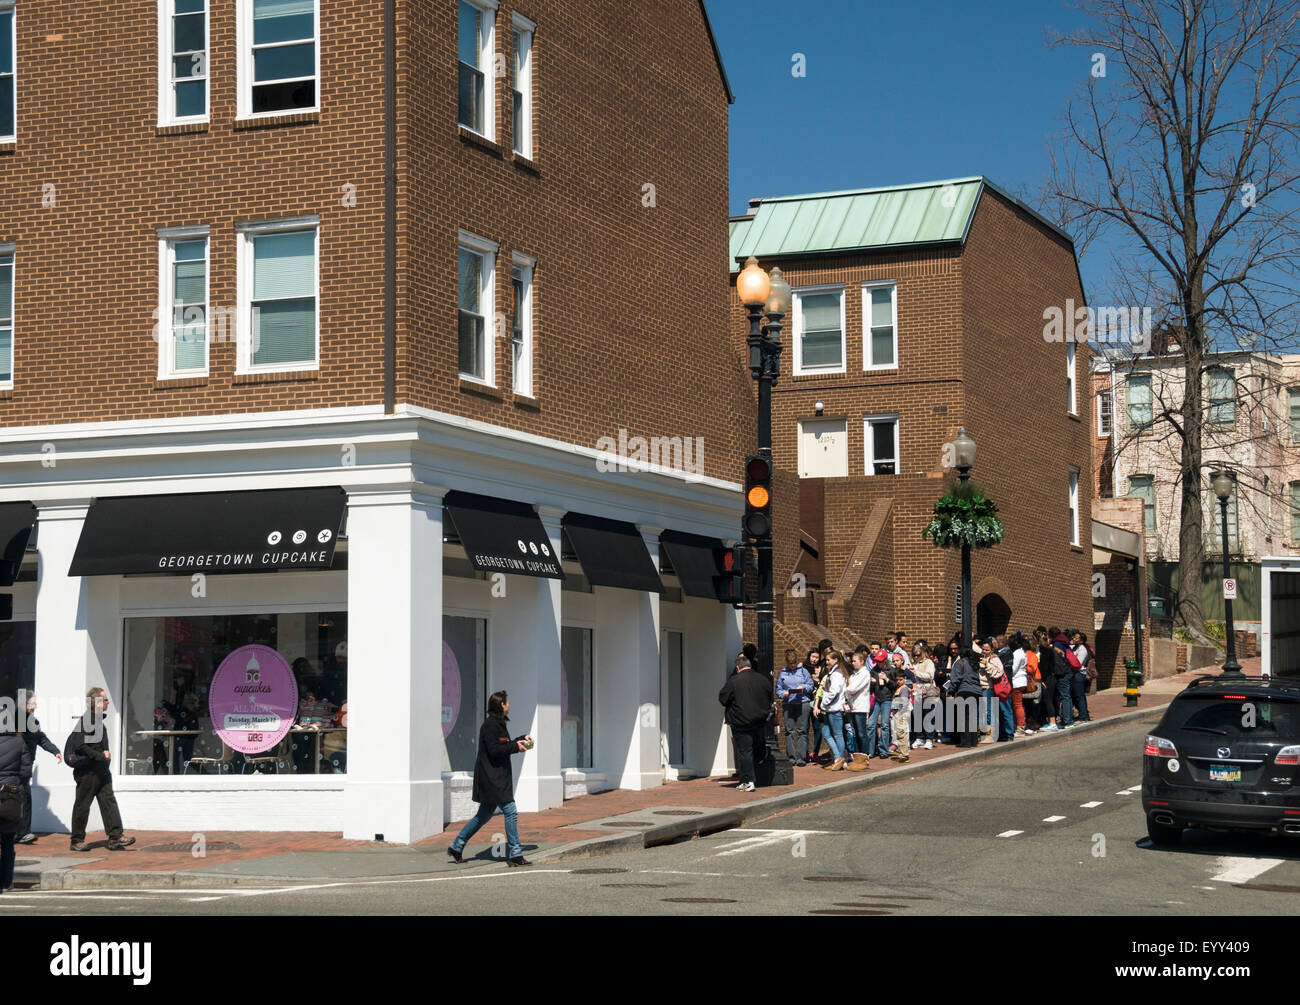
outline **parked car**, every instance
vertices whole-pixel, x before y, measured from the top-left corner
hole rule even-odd
[[[1159,846],[1179,842],[1184,828],[1197,827],[1221,831],[1252,831],[1300,835],[1300,680],[1258,677],[1199,677],[1174,699],[1157,727],[1146,737],[1143,761],[1142,801],[1150,840]]]

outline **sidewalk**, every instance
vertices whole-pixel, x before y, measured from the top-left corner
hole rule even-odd
[[[972,758],[982,760],[1028,744],[1064,742],[1081,733],[1151,715],[1196,676],[1219,669],[1215,667],[1145,684],[1137,710],[1125,707],[1124,688],[1114,688],[1088,696],[1093,721],[1062,733],[1042,733],[1006,744],[988,744],[969,751],[947,746],[912,751],[909,765],[874,759],[869,771],[828,773],[818,767],[796,767],[794,785],[739,793],[732,778],[716,777],[674,782],[643,792],[617,790],[574,799],[557,808],[520,816],[520,831],[529,860],[554,862],[646,847],[698,833],[709,833],[958,764]],[[57,888],[263,885],[269,882],[312,882],[439,873],[455,869],[443,852],[462,825],[458,822],[413,846],[387,846],[368,841],[345,841],[339,834],[288,832],[207,832],[204,857],[196,857],[192,832],[133,832],[137,845],[123,852],[107,852],[105,837],[89,836],[90,853],[70,854],[66,834],[42,835],[36,845],[18,847],[16,887]],[[501,869],[501,859],[492,855],[492,835],[504,829],[498,816],[468,846],[465,859],[486,867]],[[1246,673],[1258,673],[1258,659],[1245,661]]]

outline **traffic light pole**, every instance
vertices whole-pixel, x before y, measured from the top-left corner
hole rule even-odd
[[[758,566],[758,594],[755,606],[757,626],[758,669],[769,676],[773,684],[773,713],[766,731],[767,757],[773,768],[769,785],[793,785],[793,767],[776,725],[782,720],[774,656],[774,588],[773,535],[771,526],[767,532],[755,538]],[[748,339],[751,372],[758,384],[758,452],[772,471],[771,392],[777,381],[782,348],[780,337],[782,314],[767,314],[768,324],[764,327],[762,306],[749,307],[750,332]],[[761,780],[768,780],[765,772]]]

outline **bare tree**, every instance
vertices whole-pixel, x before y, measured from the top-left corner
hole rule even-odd
[[[1109,291],[1116,303],[1152,307],[1154,315],[1176,329],[1183,368],[1180,399],[1154,416],[1177,438],[1180,468],[1179,619],[1198,632],[1203,626],[1200,591],[1204,553],[1203,514],[1203,384],[1207,353],[1254,339],[1258,347],[1293,342],[1295,285],[1300,246],[1297,209],[1300,117],[1300,0],[1084,0],[1077,6],[1092,22],[1088,29],[1054,39],[1055,45],[1084,46],[1082,67],[1091,71],[1081,93],[1069,102],[1043,200],[1065,229],[1083,234],[1089,246],[1111,237],[1117,241]]]

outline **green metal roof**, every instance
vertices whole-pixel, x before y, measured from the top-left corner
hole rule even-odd
[[[980,176],[921,184],[757,200],[752,215],[730,221],[730,270],[736,272],[739,263],[752,254],[758,258],[947,243],[965,242],[983,187],[989,187],[1017,205],[1024,205]],[[1027,207],[1023,207],[1048,226],[1053,226]]]

